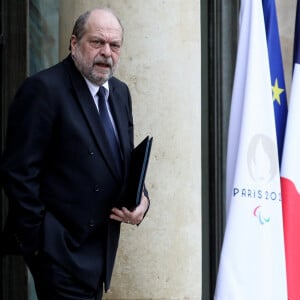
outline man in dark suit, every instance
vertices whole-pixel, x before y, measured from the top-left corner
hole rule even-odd
[[[70,55],[60,63],[26,79],[19,89],[9,111],[6,141],[6,147],[1,158],[1,176],[3,187],[9,202],[9,212],[3,236],[6,240],[4,252],[23,255],[34,279],[38,298],[43,300],[76,299],[102,299],[102,285],[107,290],[109,286],[118,244],[121,222],[140,224],[149,207],[149,198],[145,189],[139,206],[132,210],[117,207],[116,202],[121,196],[126,184],[131,151],[133,147],[133,123],[130,93],[126,84],[112,76],[118,64],[123,38],[123,28],[120,21],[110,9],[94,9],[83,14],[76,21],[70,41]],[[107,124],[103,124],[102,109],[110,121],[111,133],[107,133]],[[98,87],[104,87],[100,95]],[[104,101],[104,107],[97,101]]]

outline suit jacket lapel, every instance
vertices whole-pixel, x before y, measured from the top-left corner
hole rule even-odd
[[[76,68],[70,55],[65,61],[66,65],[68,69],[74,90],[75,90],[76,98],[80,106],[92,133],[94,136],[99,149],[103,156],[109,168],[117,180],[121,180],[119,173],[115,165],[114,160],[109,147],[108,141],[106,140],[104,130],[100,123],[98,112],[91,94],[84,79],[80,73]]]

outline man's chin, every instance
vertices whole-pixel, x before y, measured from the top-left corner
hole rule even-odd
[[[111,78],[111,76],[106,76],[108,75],[104,76],[102,75],[100,76],[92,76],[88,78],[91,82],[99,86],[103,84]]]

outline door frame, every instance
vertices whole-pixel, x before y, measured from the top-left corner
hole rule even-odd
[[[202,113],[201,117],[202,159],[202,300],[213,299],[224,232],[225,224],[225,186],[227,137],[233,81],[237,46],[239,7],[239,0],[201,0],[201,104],[201,109]]]
[[[0,110],[1,112],[1,137],[0,141],[1,145],[1,150],[3,149],[5,137],[8,107],[13,98],[17,88],[27,75],[28,65],[28,0],[23,1],[13,0],[1,0],[0,13],[1,17],[0,38],[1,69],[0,74],[1,100]],[[2,300],[27,300],[27,270],[22,257],[9,255],[1,258],[1,271],[0,275],[1,281],[0,294]],[[3,228],[8,209],[7,200],[3,193],[0,193],[1,201],[1,230]]]

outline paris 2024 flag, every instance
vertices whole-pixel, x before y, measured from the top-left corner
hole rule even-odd
[[[237,58],[231,108],[227,154],[227,220],[220,261],[214,298],[216,300],[287,300],[286,275],[280,181],[277,144],[269,61],[266,34],[262,4],[262,0],[242,0],[240,12],[240,27]]]
[[[289,105],[289,110],[286,128],[282,160],[281,172],[282,198],[286,255],[288,295],[289,300],[300,300],[300,193],[300,135],[299,131],[300,127],[300,7],[298,2],[297,7],[294,46],[294,63],[292,84]]]

